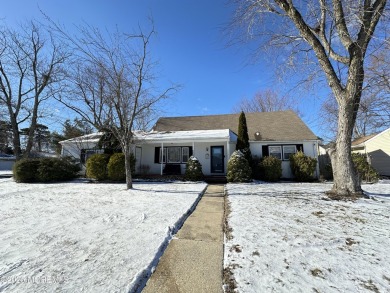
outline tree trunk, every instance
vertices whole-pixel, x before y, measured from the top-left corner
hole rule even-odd
[[[333,170],[334,183],[331,191],[330,192],[331,195],[344,197],[359,196],[363,194],[361,187],[361,182],[352,161],[351,148],[351,144],[352,134],[356,118],[355,111],[357,112],[356,106],[356,99],[349,99],[344,97],[344,98],[339,99],[338,128],[337,137],[335,146],[331,147],[328,152],[330,156]]]
[[[31,122],[28,133],[28,138],[27,142],[26,149],[23,155],[24,158],[28,158],[29,157],[33,146],[34,138],[35,131],[37,127],[38,109],[39,102],[37,96],[35,99],[32,117],[31,120]]]
[[[13,138],[13,149],[16,160],[19,160],[21,157],[21,150],[20,137],[19,130],[16,118],[15,119],[14,115],[11,115],[11,123]]]
[[[126,144],[123,148],[123,150],[125,157],[125,165],[126,181],[126,185],[127,189],[132,189],[133,187],[132,181],[131,166],[131,162],[130,158],[131,152],[131,145]]]

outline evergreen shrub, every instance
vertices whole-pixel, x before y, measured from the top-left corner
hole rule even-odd
[[[260,165],[261,175],[263,180],[272,182],[277,181],[281,178],[282,174],[282,161],[279,159],[273,156],[266,156],[261,159],[261,160],[259,164]]]
[[[296,181],[301,182],[308,182],[313,180],[313,174],[315,170],[317,162],[317,160],[311,157],[305,155],[302,151],[298,151],[298,152],[290,156],[290,167],[294,176]]]
[[[199,181],[203,180],[203,175],[204,177],[202,170],[202,166],[197,158],[193,156],[191,156],[188,161],[187,161],[185,170],[184,179],[188,181]]]
[[[368,163],[366,155],[358,153],[352,153],[352,160],[355,167],[359,175],[360,179],[369,182],[377,182],[379,178],[379,175],[375,169]]]
[[[38,173],[37,171],[39,166],[40,160],[38,159],[21,159],[14,164],[13,169],[13,177],[16,182],[24,183],[37,182],[38,180]]]
[[[38,159],[34,158],[35,159],[23,159],[15,163],[13,171],[15,180],[17,182],[22,182],[26,183],[33,182],[45,182],[60,181],[69,180],[74,178],[78,176],[78,172],[80,171],[80,167],[73,161],[69,158],[42,158]]]
[[[110,158],[107,167],[108,180],[119,181],[125,181],[126,179],[125,162],[125,155],[122,153],[114,153]],[[133,175],[135,172],[135,166],[136,162],[135,157],[132,153],[130,156],[131,172]]]
[[[107,166],[110,158],[110,154],[95,154],[88,158],[86,165],[86,174],[88,178],[92,178],[100,181],[105,180],[107,179],[108,175],[107,170]]]
[[[69,180],[77,177],[80,170],[80,166],[69,158],[41,158],[39,166],[37,171],[38,173],[38,177],[40,182],[44,182],[59,181]]]
[[[252,170],[248,161],[245,157],[245,156],[240,150],[236,150],[238,151],[233,152],[228,162],[227,171],[227,181],[230,182],[250,182],[251,180]]]

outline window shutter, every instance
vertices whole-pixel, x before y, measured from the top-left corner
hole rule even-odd
[[[190,145],[189,150],[189,156],[190,158],[193,154],[193,149]]]
[[[85,162],[85,156],[86,152],[85,149],[81,149],[80,156],[80,161],[83,165]]]
[[[296,147],[297,151],[299,151],[304,152],[303,145],[304,144],[297,144]]]
[[[262,156],[264,157],[269,155],[268,146],[269,145],[263,145],[262,148]]]
[[[159,161],[160,151],[161,147],[155,147],[154,163],[157,163],[158,165]]]

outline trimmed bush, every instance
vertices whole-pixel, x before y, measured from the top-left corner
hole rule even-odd
[[[13,176],[16,182],[21,182],[25,183],[36,182],[38,181],[38,173],[37,171],[39,167],[40,160],[38,159],[21,159],[14,164],[13,171]]]
[[[110,155],[106,154],[95,154],[88,158],[86,166],[86,174],[88,178],[92,178],[100,181],[102,180],[106,180],[107,178],[107,167],[110,157]]]
[[[311,157],[307,156],[303,153],[303,152],[299,151],[298,152],[290,156],[290,167],[294,176],[296,181],[303,182],[308,182],[313,180],[313,174],[315,170],[317,162],[317,160]]]
[[[188,181],[199,181],[203,180],[203,177],[202,166],[197,158],[193,156],[191,156],[187,162],[184,176],[184,179]]]
[[[60,181],[69,180],[75,178],[80,170],[79,166],[73,161],[68,158],[41,158],[39,159],[23,159],[15,163],[13,172],[14,176],[16,182],[22,182],[26,183],[33,182],[45,182]]]
[[[122,153],[114,153],[110,158],[107,166],[108,178],[109,179],[115,181],[125,181],[126,179],[125,162],[125,155]],[[135,172],[135,166],[136,162],[135,157],[132,153],[130,156],[131,172],[133,175]]]
[[[281,178],[282,174],[282,161],[279,159],[273,156],[267,156],[262,158],[259,164],[260,166],[262,180],[263,179],[266,181],[270,181],[272,182],[277,181]]]
[[[39,166],[37,171],[38,173],[39,181],[42,182],[60,181],[69,180],[77,177],[79,170],[80,172],[80,167],[73,161],[69,158],[41,158]]]
[[[359,175],[360,179],[369,182],[377,182],[379,178],[379,175],[375,169],[368,163],[366,155],[358,153],[352,153],[352,160],[355,167]]]
[[[241,151],[237,150],[237,151],[233,152],[228,162],[227,171],[227,181],[230,182],[250,182],[251,180],[252,171],[249,163],[246,159],[244,155]]]

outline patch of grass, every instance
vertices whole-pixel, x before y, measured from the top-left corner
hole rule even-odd
[[[355,217],[354,220],[359,223],[365,224],[367,221],[366,220],[361,218]]]
[[[228,218],[229,218],[231,211],[230,203],[226,196],[225,195],[224,202],[224,232],[227,240],[231,240],[233,239],[233,235],[232,234],[233,230],[231,226],[229,224]]]
[[[376,286],[371,279],[362,283],[361,284],[365,289],[378,293],[380,292],[378,288]]]
[[[346,245],[348,246],[352,246],[354,244],[359,244],[359,242],[354,240],[355,239],[349,238],[347,238],[346,241]]]
[[[359,193],[343,194],[339,194],[332,191],[327,191],[326,194],[327,195],[329,199],[333,200],[342,201],[355,201],[362,198],[366,198],[366,197],[363,192]]]
[[[290,264],[287,260],[285,257],[284,262],[286,265],[286,267],[284,268],[289,269],[290,266],[288,265]]]
[[[316,268],[315,269],[311,269],[310,271],[311,273],[314,277],[318,277],[324,279],[323,273],[320,269]]]
[[[237,244],[233,245],[230,249],[231,252],[234,251],[238,253],[241,253],[242,251],[241,247]]]
[[[260,254],[257,250],[253,252],[252,251],[252,256],[260,256]]]
[[[237,284],[237,283],[234,277],[233,270],[238,266],[236,265],[231,265],[223,269],[223,282],[224,292],[227,293],[232,293],[236,292]]]
[[[312,214],[320,218],[324,217],[324,213],[321,211],[315,211],[317,212],[312,212]]]

